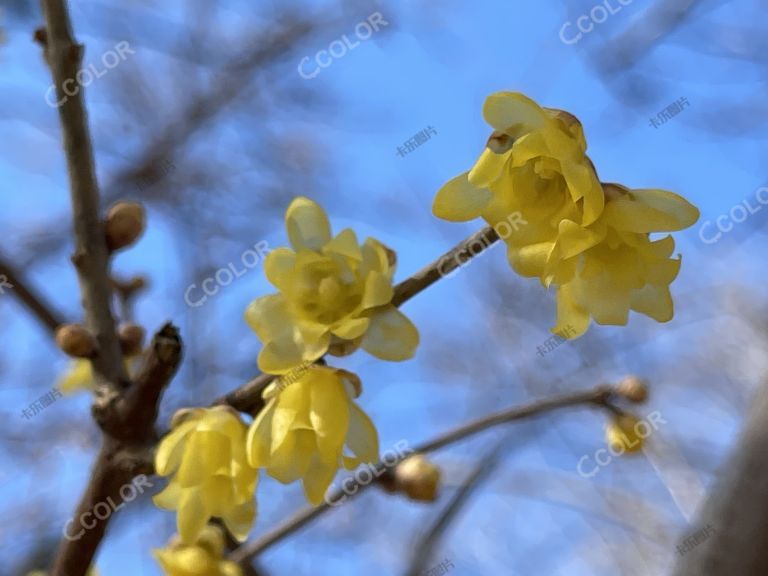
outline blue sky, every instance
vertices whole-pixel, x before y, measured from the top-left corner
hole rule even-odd
[[[760,71],[744,62],[708,55],[707,32],[718,26],[749,24],[758,12],[757,1],[700,2],[692,22],[669,35],[644,58],[630,79],[654,96],[642,104],[631,104],[618,89],[625,76],[601,77],[593,62],[612,48],[609,41],[642,17],[650,2],[635,0],[572,46],[560,41],[561,26],[589,11],[595,3],[497,1],[372,4],[341,15],[342,31],[303,49],[284,63],[285,81],[326,97],[331,105],[328,114],[292,112],[275,120],[278,127],[310,134],[326,160],[322,173],[334,189],[295,192],[322,199],[336,231],[351,225],[361,238],[371,234],[399,252],[398,278],[404,278],[480,227],[480,223],[450,224],[436,220],[429,210],[437,188],[472,165],[490,133],[480,114],[485,97],[498,90],[521,91],[547,106],[566,109],[581,119],[600,178],[636,188],[659,187],[682,194],[702,210],[700,224],[675,236],[685,264],[674,294],[704,293],[727,274],[727,264],[740,263],[738,281],[748,286],[765,278],[749,261],[763,246],[748,228],[761,221],[762,213],[727,237],[744,240],[727,252],[699,240],[701,222],[717,219],[768,182],[761,166],[765,148],[754,132],[728,130],[730,113],[736,126],[749,113]],[[504,486],[509,477],[532,469],[544,476],[573,475],[577,457],[601,447],[602,429],[596,418],[580,413],[549,417],[520,431],[537,435],[537,442],[512,448],[504,467],[450,534],[437,558],[451,557],[459,575],[528,574],[520,550],[531,550],[528,560],[546,575],[616,574],[609,565],[600,570],[572,553],[553,553],[586,534],[595,518],[556,499],[519,497]],[[0,122],[0,224],[6,232],[2,249],[13,256],[20,237],[58,214],[68,219],[65,167],[58,144],[55,111],[44,104],[43,95],[51,81],[29,31],[6,18],[7,45],[0,46],[1,88],[6,96]],[[262,558],[270,573],[399,574],[417,529],[436,512],[376,493],[339,510]],[[456,374],[444,384],[421,356],[401,365],[384,365],[361,352],[339,363],[361,374],[367,391],[361,400],[379,427],[384,448],[404,438],[414,444],[493,408],[524,400],[523,388],[504,389],[489,406],[473,396],[473,374]],[[185,287],[195,281],[168,247],[180,243],[162,214],[150,214],[151,229],[137,247],[116,259],[121,273],[143,272],[154,281],[149,295],[138,304],[137,317],[150,328],[170,318],[200,342],[234,330],[233,358],[255,366],[256,341],[241,322],[242,311],[250,300],[271,290],[259,267],[216,296],[216,317],[204,320],[182,302]],[[527,325],[521,351],[495,357],[492,366],[507,365],[511,373],[494,375],[501,381],[545,373],[584,388],[593,376],[611,378],[633,369],[664,380],[666,365],[694,362],[707,320],[698,317],[691,297],[678,298],[678,318],[665,327],[634,316],[628,328],[592,327],[589,337],[621,342],[623,330],[643,340],[639,350],[622,352],[594,373],[578,372],[579,356],[571,346],[542,363],[534,353],[554,321],[554,301],[542,292],[540,322]],[[488,277],[533,291],[536,283],[518,279],[505,267],[503,249],[497,247],[455,277],[444,281],[403,308],[422,330],[423,349],[447,334],[459,334],[476,344],[492,329],[477,323],[485,311],[478,288]],[[29,363],[49,363],[58,374],[67,363],[19,306],[3,294],[0,309],[12,337],[2,390],[10,415],[52,386],[41,376],[22,387]],[[51,442],[44,456],[55,486],[42,484],[21,470],[13,470],[4,493],[8,502],[58,494],[46,513],[52,534],[70,517],[93,452],[62,451]],[[160,574],[146,551],[171,536],[172,519],[167,512],[125,513],[97,559],[103,574]],[[718,460],[738,426],[737,416],[722,413],[716,402],[695,402],[678,389],[662,390],[649,408],[668,410],[673,444],[713,435]],[[595,482],[614,488],[634,474],[643,495],[666,509],[671,523],[683,528],[684,520],[651,462],[636,460],[610,465]],[[390,24],[307,81],[300,78],[296,69],[302,57],[312,57],[376,10]],[[76,280],[65,258],[35,264],[26,272],[62,310],[75,310]],[[257,534],[301,504],[298,489],[264,481]],[[279,217],[246,245],[212,245],[223,267],[259,240],[278,247],[287,240]],[[62,399],[36,418],[88,417],[87,398]],[[96,159],[101,177],[125,160],[139,143],[127,142],[124,150],[99,147]],[[437,459],[460,469],[487,445],[487,437],[463,445]],[[107,76],[86,92],[93,120],[108,118]],[[437,135],[403,158],[397,154],[397,146],[430,125]],[[690,105],[663,126],[652,128],[649,119],[682,96]],[[87,29],[78,33],[94,56],[116,43]],[[123,66],[148,66],[167,57],[133,42],[138,56]],[[371,525],[361,516],[363,510],[390,511],[406,529],[384,520]],[[213,393],[237,385],[237,378],[205,375]],[[241,126],[225,120],[222,129],[237,134]],[[629,542],[640,537],[623,526]],[[34,422],[19,429],[34,435]],[[710,470],[702,470],[701,482],[708,482]]]

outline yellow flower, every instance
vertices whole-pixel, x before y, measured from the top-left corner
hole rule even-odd
[[[604,196],[591,162],[585,154],[587,146],[581,125],[575,117],[563,111],[543,108],[520,93],[502,92],[488,96],[483,109],[485,120],[496,129],[473,169],[444,184],[434,200],[433,211],[436,216],[451,221],[464,221],[481,217],[494,227],[508,246],[508,258],[513,268],[522,276],[545,278],[562,258],[571,257],[600,241],[599,230],[587,231],[585,227],[595,222],[601,214],[604,206]],[[510,225],[509,220],[515,214],[515,226]]]
[[[246,427],[236,412],[229,407],[219,406],[210,409],[203,408],[183,410],[174,415],[172,430],[160,443],[155,458],[156,472],[162,476],[173,476],[165,490],[153,497],[156,506],[169,510],[177,510],[177,527],[183,543],[193,544],[211,517],[219,517],[234,536],[242,541],[247,537],[256,514],[254,495],[258,472],[248,464],[245,449]]]
[[[606,427],[606,440],[611,449],[619,453],[627,452],[632,453],[642,450],[644,443],[644,437],[638,431],[638,425],[641,421],[631,414],[624,413],[613,417]]]
[[[395,269],[394,254],[379,242],[369,237],[361,246],[353,230],[347,228],[332,238],[328,218],[320,206],[307,198],[299,197],[291,203],[286,213],[286,228],[293,248],[279,248],[269,253],[265,263],[266,276],[280,292],[259,298],[251,303],[245,313],[246,320],[264,344],[259,356],[259,366],[262,371],[275,374],[285,373],[303,362],[312,362],[326,353],[348,354],[360,346],[373,355],[384,360],[404,360],[413,356],[419,340],[418,332],[411,322],[391,303],[393,293],[392,280]]]
[[[661,322],[672,320],[674,309],[669,286],[679,273],[681,258],[671,258],[675,244],[670,235],[658,240],[650,240],[650,233],[680,231],[694,224],[699,216],[699,210],[680,196],[668,191],[651,189],[633,190],[614,184],[605,184],[607,202],[604,213],[594,226],[604,229],[607,235],[599,244],[561,263],[555,283],[559,285],[557,294],[558,320],[553,332],[559,332],[570,325],[570,337],[578,337],[587,330],[591,318],[602,325],[627,325],[630,309]]]
[[[154,549],[153,553],[160,564],[166,576],[242,576],[242,571],[236,563],[223,559],[225,544],[223,533],[220,528],[212,525],[206,525],[202,530],[196,542],[192,545],[186,545],[178,539],[174,539],[166,549]]]
[[[91,361],[88,359],[76,359],[71,362],[68,370],[59,380],[57,384],[58,389],[64,394],[71,394],[82,390],[86,391],[90,391],[94,390],[96,385],[92,370]],[[138,369],[138,361],[142,355],[132,356],[124,359],[126,369],[131,376]]]
[[[285,484],[302,479],[305,496],[314,506],[320,503],[341,465],[350,470],[362,463],[378,462],[379,447],[377,431],[370,419],[353,400],[360,392],[360,382],[355,374],[329,367],[315,365],[308,368],[293,382],[284,387],[279,379],[265,390],[264,396],[268,401],[251,426],[247,438],[248,459],[252,466],[265,469],[270,476]],[[344,454],[345,445],[352,454]]]

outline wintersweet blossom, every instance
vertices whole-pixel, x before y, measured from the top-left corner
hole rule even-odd
[[[374,424],[353,400],[362,392],[360,382],[355,374],[325,366],[313,365],[302,372],[299,378],[286,386],[282,385],[279,378],[263,392],[267,403],[248,430],[247,445],[248,460],[253,467],[262,468],[272,477],[285,484],[301,479],[306,497],[311,504],[316,505],[322,502],[325,493],[340,467],[352,470],[362,463],[378,462],[379,450],[378,435]],[[345,445],[351,453],[344,454]]]
[[[679,231],[693,225],[699,218],[699,210],[681,196],[665,190],[645,189],[632,190],[616,184],[604,184],[607,202],[604,213],[593,226],[606,235],[602,241],[559,266],[557,278],[557,326],[552,329],[557,332],[567,326],[572,327],[571,337],[577,337],[587,330],[591,317],[599,324],[627,325],[630,309],[665,323],[673,318],[674,306],[669,286],[679,273],[682,257],[672,258],[675,246],[674,239],[669,235],[655,241],[650,238],[650,233]]]
[[[307,198],[299,197],[290,204],[285,217],[287,231],[292,248],[279,248],[270,252],[265,261],[266,276],[280,292],[255,299],[245,312],[246,321],[264,343],[258,360],[261,371],[280,375],[305,362],[312,362],[328,352],[339,355],[350,353],[359,346],[380,359],[397,361],[412,358],[419,341],[418,330],[391,302],[393,295],[392,281],[395,270],[394,253],[375,239],[368,238],[361,246],[353,230],[347,228],[333,237],[327,216],[320,206]]]
[[[177,511],[177,527],[183,543],[193,544],[211,517],[220,517],[231,533],[241,542],[247,537],[256,514],[254,494],[257,483],[257,471],[248,464],[245,448],[247,428],[235,411],[225,405],[212,408],[198,408],[179,411],[174,417],[171,431],[160,443],[155,459],[156,470],[159,475],[172,477],[167,487],[153,498],[156,505],[164,509]]]
[[[242,569],[234,562],[223,559],[225,548],[225,542],[223,534],[219,527],[207,524],[201,531],[195,543],[191,545],[187,544],[175,537],[165,549],[154,549],[153,553],[166,576],[242,576]]]
[[[573,116],[563,111],[543,108],[522,94],[510,92],[500,92],[487,97],[483,111],[485,119],[495,130],[480,157],[472,169],[451,180],[440,189],[434,201],[433,211],[436,216],[451,221],[464,221],[481,217],[494,227],[508,218],[510,214],[520,214],[525,225],[504,236],[509,262],[519,274],[529,277],[543,277],[561,258],[573,256],[598,242],[601,236],[585,229],[599,218],[604,206],[604,196],[592,163],[586,155],[587,145],[580,122]]]
[[[611,449],[619,453],[633,453],[642,450],[644,443],[644,437],[639,431],[639,425],[641,421],[631,414],[626,413],[614,416],[606,426],[606,440]]]

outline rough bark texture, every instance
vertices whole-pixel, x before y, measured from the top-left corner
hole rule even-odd
[[[673,576],[764,576],[768,574],[768,452],[768,381],[757,391],[746,425],[735,451],[722,470],[719,480],[713,487],[699,514],[692,534],[711,526],[714,532],[700,543],[680,556]]]

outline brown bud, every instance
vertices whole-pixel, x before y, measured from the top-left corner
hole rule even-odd
[[[64,352],[70,356],[78,358],[89,358],[96,352],[96,342],[94,337],[84,326],[77,324],[66,324],[57,328],[55,336],[55,340],[58,347]]]
[[[617,393],[628,400],[634,403],[643,403],[647,401],[649,393],[647,381],[636,376],[630,376],[623,379],[618,385],[616,389]]]
[[[141,204],[134,202],[118,202],[110,208],[107,214],[105,222],[105,233],[107,245],[110,251],[115,251],[128,246],[135,242],[139,238],[143,232],[145,227],[145,211]]]
[[[140,354],[143,348],[145,332],[144,328],[136,324],[130,323],[126,323],[121,326],[118,332],[118,335],[122,351],[125,356],[134,356]]]
[[[349,355],[355,352],[359,347],[362,341],[362,336],[352,340],[348,340],[337,337],[339,336],[332,335],[330,344],[329,345],[328,353],[334,356],[341,357]]]
[[[422,455],[416,454],[409,457],[397,466],[395,473],[395,481],[398,489],[410,499],[416,501],[430,502],[436,500],[441,476],[439,468]]]
[[[602,187],[605,195],[606,200],[611,201],[620,199],[625,196],[629,193],[629,189],[621,184],[613,183],[602,183]]]

